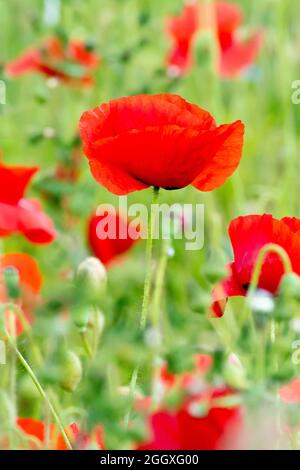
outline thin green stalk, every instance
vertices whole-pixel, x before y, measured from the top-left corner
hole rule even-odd
[[[153,191],[152,198],[148,220],[148,233],[146,251],[147,264],[143,295],[141,314],[140,323],[140,327],[142,331],[145,329],[150,300],[151,285],[152,275],[152,264],[153,242],[154,220],[153,216],[154,210],[153,205],[156,204],[159,196],[159,188],[153,186]],[[138,376],[140,367],[139,362],[133,371],[130,383],[130,401],[131,401],[129,409],[125,417],[125,426],[128,427],[133,403],[136,389]]]
[[[269,243],[264,246],[260,251],[257,258],[247,295],[250,299],[254,294],[258,286],[259,280],[264,262],[267,255],[272,252],[277,254],[280,258],[282,262],[284,267],[284,271],[287,273],[291,272],[292,270],[291,262],[288,255],[284,249],[280,246],[273,243]],[[245,302],[243,311],[242,312],[242,319],[244,320],[246,315],[245,314],[247,310],[247,303]]]
[[[153,187],[153,194],[152,199],[148,221],[148,232],[146,252],[147,264],[143,296],[141,315],[140,324],[141,329],[144,330],[146,324],[149,305],[150,297],[151,286],[152,270],[152,263],[153,241],[153,229],[154,225],[153,214],[154,210],[153,206],[157,201],[159,194],[159,188]]]
[[[8,303],[3,306],[4,310],[9,310],[13,311],[22,325],[24,333],[25,333],[30,341],[32,351],[38,364],[42,364],[42,356],[40,351],[36,345],[34,340],[33,338],[31,326],[25,316],[23,311],[21,307],[16,304],[12,303]]]
[[[26,360],[18,349],[13,339],[10,335],[6,329],[5,333],[11,346],[14,350],[24,368],[31,378],[38,391],[45,402],[49,408],[56,422],[64,440],[68,448],[72,451],[72,446],[66,433],[64,427],[60,418],[53,406],[42,386],[36,376],[32,369]]]

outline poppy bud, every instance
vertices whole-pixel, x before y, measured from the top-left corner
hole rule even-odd
[[[22,376],[18,384],[18,392],[21,398],[27,402],[28,401],[36,400],[40,398],[40,395],[38,391],[31,378],[30,378],[27,374]]]
[[[59,360],[59,384],[61,388],[67,391],[72,392],[76,389],[82,377],[82,366],[79,358],[76,354],[71,351],[65,351],[61,356]]]
[[[245,371],[240,362],[239,358],[234,354],[230,354],[224,366],[224,378],[227,384],[231,387],[242,390],[247,389],[248,385],[248,380],[247,382]]]
[[[211,297],[209,293],[201,289],[196,294],[192,300],[192,309],[197,313],[202,314],[206,314],[208,311],[211,304]]]
[[[20,281],[19,274],[18,270],[14,267],[10,266],[5,268],[3,272],[4,284],[6,288],[8,298],[14,300],[20,298],[21,293],[20,288]]]
[[[85,331],[90,320],[91,314],[91,308],[86,306],[79,305],[75,307],[74,307],[71,312],[74,323],[79,330],[81,331]]]
[[[288,273],[283,276],[281,281],[279,291],[280,295],[281,295],[287,298],[293,298],[299,301],[300,301],[300,278],[297,274],[290,272],[292,273]]]
[[[82,262],[80,264],[77,270],[76,280],[76,284],[80,291],[88,302],[94,303],[98,301],[104,291],[106,286],[107,278],[106,270],[104,266],[98,258],[92,257],[88,257]]]

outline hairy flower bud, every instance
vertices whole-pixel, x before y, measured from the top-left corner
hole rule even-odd
[[[59,383],[60,387],[67,391],[71,392],[76,389],[82,377],[82,367],[81,362],[78,356],[74,352],[70,351],[65,351],[61,356],[59,360]]]
[[[97,302],[105,290],[106,286],[107,278],[106,270],[104,266],[98,258],[92,257],[87,258],[81,262],[77,270],[76,279],[76,285],[88,302],[92,303]]]

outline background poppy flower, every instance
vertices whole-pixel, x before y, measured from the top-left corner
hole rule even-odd
[[[33,72],[37,72],[50,77],[54,77],[68,83],[74,83],[79,82],[85,85],[89,85],[94,81],[88,72],[96,67],[100,62],[99,58],[83,41],[77,40],[72,40],[65,46],[60,39],[54,37],[49,39],[39,48],[30,49],[17,59],[7,64],[5,70],[10,77],[17,77],[26,73]],[[75,71],[74,65],[78,66]]]
[[[152,186],[168,189],[179,189],[191,184],[201,191],[210,191],[222,185],[235,170],[241,158],[243,143],[244,125],[239,121],[217,127],[213,117],[206,111],[176,95],[164,94],[160,95],[140,95],[117,99],[82,114],[79,125],[84,151],[89,160],[91,171],[95,179],[113,193],[120,195],[143,189]]]
[[[300,402],[300,377],[297,377],[290,382],[282,386],[279,391],[280,397],[282,401],[283,402],[287,404],[299,404]]]
[[[103,264],[108,265],[115,261],[120,256],[126,253],[134,244],[138,240],[131,237],[129,231],[127,221],[117,212],[108,212],[101,215],[93,214],[88,223],[88,239],[89,245],[93,253]],[[114,227],[114,235],[104,239],[100,239],[97,233],[97,229],[99,222],[105,220],[108,225]],[[120,234],[124,234],[124,238],[120,237]]]
[[[33,243],[43,244],[52,242],[56,236],[54,227],[52,221],[47,215],[43,213],[38,201],[24,198],[24,194],[29,183],[34,174],[38,171],[38,167],[6,166],[0,163],[0,236],[5,236],[17,233],[22,233],[27,239]]]
[[[90,436],[81,432],[77,424],[73,423],[67,427],[66,431],[73,447],[76,449],[83,450],[88,448],[93,445],[98,449],[105,449],[103,438],[103,430],[101,426],[96,426]],[[17,424],[24,433],[35,438],[40,444],[41,448],[45,448],[46,444],[46,428],[44,422],[29,418],[17,418]],[[62,435],[56,430],[55,424],[50,424],[50,440],[51,450],[68,450]],[[31,446],[35,446],[33,442]]]
[[[167,23],[167,30],[173,41],[173,47],[167,59],[168,66],[173,68],[169,71],[175,70],[179,74],[183,74],[188,70],[192,63],[193,42],[196,34],[208,28],[216,30],[219,49],[218,71],[221,77],[227,78],[231,78],[238,75],[254,63],[262,44],[263,35],[262,31],[256,31],[247,39],[243,41],[238,37],[237,30],[242,25],[243,17],[243,13],[241,7],[233,3],[223,2],[217,2],[210,4],[201,4],[197,5],[197,2],[188,2],[183,9],[181,16],[170,18]]]
[[[4,303],[9,301],[8,295],[5,287],[3,278],[5,269],[13,268],[18,272],[21,294],[20,298],[18,302],[23,311],[26,320],[30,323],[32,322],[32,310],[42,286],[42,275],[34,258],[24,253],[12,253],[8,254],[0,255],[0,302]],[[15,314],[15,333],[18,335],[22,333],[23,329],[23,325],[20,319]],[[6,327],[10,329],[11,324],[10,313],[8,310],[5,314]]]
[[[227,298],[233,296],[244,296],[251,281],[253,271],[260,251],[266,244],[273,243],[282,247],[287,253],[290,259],[293,271],[300,275],[300,219],[286,217],[279,220],[272,217],[272,215],[265,214],[263,215],[251,215],[234,219],[230,224],[229,229],[229,234],[234,254],[234,262],[228,265],[229,274],[227,278],[213,290],[213,311],[215,315],[222,316]],[[277,254],[272,252],[267,255],[263,264],[258,284],[258,287],[276,295],[279,284],[284,273],[284,268],[281,260]]]
[[[242,425],[242,411],[240,407],[226,407],[217,401],[229,396],[233,393],[228,389],[216,389],[200,396],[187,399],[176,412],[165,409],[161,409],[150,416],[149,423],[151,436],[149,441],[144,442],[138,446],[138,450],[214,450],[224,448],[234,448],[237,444],[237,438]],[[201,404],[204,409],[200,414]],[[195,411],[199,408],[199,414]]]

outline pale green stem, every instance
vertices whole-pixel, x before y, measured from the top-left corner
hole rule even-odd
[[[149,305],[150,297],[151,286],[152,270],[152,263],[153,241],[153,228],[154,224],[153,215],[154,210],[153,206],[157,201],[159,194],[159,188],[153,187],[153,194],[148,221],[148,232],[146,252],[147,262],[146,275],[145,277],[144,288],[142,306],[140,324],[141,329],[144,330],[146,324]]]
[[[20,352],[15,344],[14,340],[10,335],[6,329],[5,333],[11,346],[14,350],[24,368],[31,378],[38,391],[45,402],[49,408],[59,429],[66,444],[69,449],[72,450],[72,446],[66,433],[63,425],[60,418],[54,408],[43,388],[32,369],[26,360]]]

